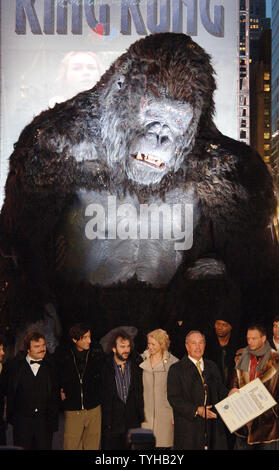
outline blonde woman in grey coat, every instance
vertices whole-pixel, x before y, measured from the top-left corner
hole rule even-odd
[[[145,420],[142,424],[142,428],[148,429],[152,430],[156,440],[156,448],[169,448],[173,446],[173,414],[172,409],[167,399],[167,377],[170,366],[179,360],[168,351],[170,344],[169,336],[163,329],[157,329],[147,334],[147,350],[142,354],[143,362],[139,365],[143,370],[144,409],[145,416]]]

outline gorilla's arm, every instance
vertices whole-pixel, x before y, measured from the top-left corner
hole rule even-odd
[[[98,124],[96,99],[85,93],[42,113],[33,120],[22,132],[10,158],[10,169],[6,185],[6,195],[1,216],[1,240],[8,238],[12,239],[33,236],[37,220],[42,225],[46,225],[46,231],[51,232],[54,222],[58,218],[65,204],[65,200],[78,188],[92,186],[98,180],[102,181],[102,173],[96,150],[98,146]],[[95,161],[96,171],[91,171]],[[53,211],[53,201],[55,207]],[[42,223],[46,219],[46,224]]]
[[[200,175],[197,187],[201,205],[203,217],[211,228],[210,233],[212,244],[212,250],[216,253],[216,257],[222,260],[226,266],[235,276],[254,277],[264,277],[267,272],[275,272],[278,267],[278,241],[273,235],[273,219],[276,213],[277,202],[272,177],[261,157],[250,147],[220,134],[208,143],[203,158],[198,160],[194,173]]]
[[[104,181],[102,167],[96,151],[98,144],[98,128],[96,116],[96,105],[94,99],[87,94],[86,99],[83,95],[61,104],[50,110],[43,112],[32,121],[22,132],[10,158],[10,169],[6,184],[5,199],[0,218],[0,247],[2,259],[2,264],[10,260],[14,277],[18,275],[22,289],[26,289],[28,284],[31,289],[37,292],[37,297],[47,302],[51,299],[51,288],[49,284],[49,273],[51,269],[51,261],[46,254],[51,252],[52,236],[55,227],[65,207],[77,188],[87,187],[94,185],[102,185]],[[82,102],[87,100],[87,104]]]

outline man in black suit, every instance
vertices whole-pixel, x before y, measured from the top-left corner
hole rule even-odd
[[[178,362],[172,365],[169,371],[168,378],[168,400],[173,409],[174,415],[174,448],[184,450],[219,449],[217,450],[227,449],[225,428],[222,422],[214,410],[214,405],[224,398],[228,395],[228,391],[223,384],[220,373],[215,363],[209,360],[203,359],[203,356],[206,344],[204,335],[197,331],[190,331],[186,337],[186,347],[188,355],[183,358]]]
[[[24,338],[24,353],[19,353],[10,363],[8,369],[7,406],[7,416],[8,420],[13,426],[13,431],[14,445],[24,448],[26,450],[47,450],[51,449],[52,443],[52,433],[58,429],[59,390],[57,383],[55,371],[50,358],[47,354],[45,339],[43,335],[39,332],[31,332]]]
[[[107,450],[128,449],[127,437],[127,433],[130,428],[139,428],[144,419],[142,372],[138,365],[141,361],[141,358],[132,353],[133,345],[132,339],[126,331],[120,329],[115,331],[114,337],[112,339],[112,353],[107,359],[102,371],[102,422],[103,426],[102,443],[102,449]]]

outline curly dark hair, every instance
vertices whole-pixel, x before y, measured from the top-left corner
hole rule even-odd
[[[131,348],[131,352],[134,348],[134,341],[132,337],[125,329],[119,328],[120,329],[116,329],[111,338],[111,342],[110,343],[111,349],[116,347],[117,339],[120,338],[124,340],[129,340]]]
[[[78,341],[82,336],[90,330],[90,328],[88,324],[80,322],[73,325],[72,326],[69,330],[68,336],[71,341],[74,340]]]
[[[43,333],[39,331],[31,331],[33,332],[29,332],[24,338],[24,350],[27,351],[31,348],[30,347],[31,341],[39,341],[41,338],[45,340],[45,337]]]

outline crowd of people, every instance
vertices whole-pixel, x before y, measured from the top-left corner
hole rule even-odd
[[[106,347],[95,340],[90,326],[83,323],[77,323],[69,329],[67,343],[59,345],[52,355],[47,350],[45,338],[41,332],[34,331],[27,334],[24,341],[24,350],[5,361],[6,340],[0,335],[0,446],[6,446],[7,423],[12,424],[14,446],[28,450],[52,450],[53,433],[59,428],[59,415],[64,412],[64,450],[125,450],[135,448],[134,436],[140,436],[141,448],[148,448],[152,445],[158,449],[195,450],[209,449],[214,450],[273,450],[279,447],[279,316],[274,319],[270,337],[262,326],[257,324],[249,326],[246,333],[246,347],[233,336],[232,326],[225,317],[215,320],[212,338],[207,339],[201,331],[193,330],[188,332],[185,339],[185,353],[182,358],[173,355],[168,333],[161,329],[149,332],[146,339],[147,346],[144,352],[137,351],[134,342],[134,336],[129,328],[121,327],[112,330],[106,337]],[[214,406],[224,398],[234,393],[255,378],[259,378],[273,397],[277,404],[233,433],[229,432]]]

